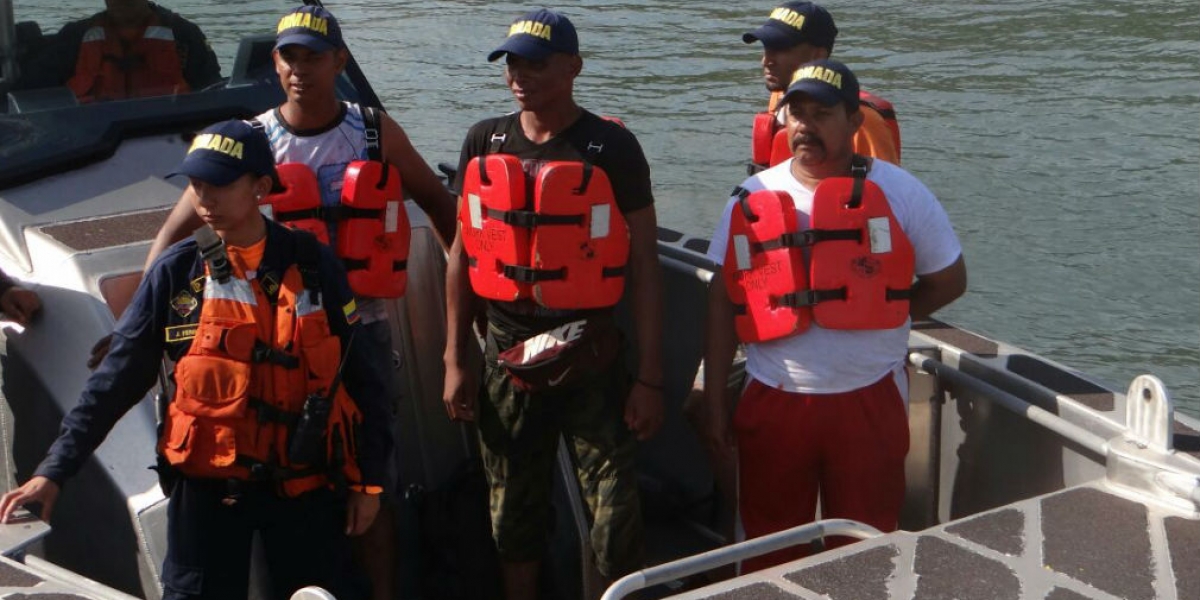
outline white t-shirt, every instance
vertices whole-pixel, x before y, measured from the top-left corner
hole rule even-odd
[[[787,391],[805,393],[839,393],[858,389],[873,383],[904,363],[911,321],[889,330],[832,330],[822,328],[814,322],[804,333],[766,342],[746,344],[748,374],[766,385]],[[913,245],[916,275],[935,273],[953,264],[961,254],[961,246],[944,210],[932,192],[915,177],[894,164],[875,159],[867,177],[882,189],[900,226]],[[814,191],[804,187],[791,173],[791,159],[744,180],[741,187],[751,192],[765,189],[789,192],[796,206],[801,230],[808,229]],[[711,239],[708,257],[719,265],[725,261],[731,212],[738,199],[735,195],[729,199]]]

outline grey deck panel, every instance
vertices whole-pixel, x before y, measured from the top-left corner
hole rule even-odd
[[[1078,598],[1192,600],[1200,597],[1200,520],[1184,517],[1162,508],[1113,494],[1100,481],[1029,499],[920,532],[899,532],[682,594],[680,600],[751,598],[797,598],[929,600],[977,600],[1024,599],[1071,600]],[[767,590],[758,584],[774,586],[783,596],[724,595],[739,590]]]

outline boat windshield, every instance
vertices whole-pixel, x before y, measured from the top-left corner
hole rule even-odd
[[[48,174],[91,162],[110,154],[122,138],[165,132],[189,132],[221,119],[250,117],[283,100],[273,63],[274,27],[283,10],[277,2],[173,2],[167,7],[144,0],[64,0],[49,2],[0,0],[0,189]],[[354,64],[338,82],[339,97],[374,104],[374,95]]]

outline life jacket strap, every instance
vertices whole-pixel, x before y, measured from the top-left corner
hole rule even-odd
[[[490,218],[499,220],[509,225],[531,229],[543,225],[583,225],[585,216],[581,214],[573,215],[547,215],[525,210],[514,210],[506,211],[490,208],[485,211]]]
[[[830,290],[800,290],[778,297],[777,301],[780,306],[785,306],[794,308],[814,306],[821,302],[832,300],[845,300],[847,296],[847,292],[846,288],[841,288]]]
[[[286,411],[268,403],[259,398],[251,397],[249,400],[250,407],[255,409],[258,422],[264,424],[269,422],[283,425],[290,430],[294,427],[300,416],[299,412]]]
[[[751,250],[755,252],[761,252],[788,247],[808,247],[824,241],[849,241],[862,242],[862,231],[858,229],[842,229],[840,230],[808,230],[786,233],[777,238],[764,242],[751,244]]]
[[[202,258],[207,266],[211,277],[219,282],[224,283],[232,276],[232,267],[229,261],[224,241],[220,238],[210,226],[206,225],[197,229],[193,234],[193,238],[196,242]]]

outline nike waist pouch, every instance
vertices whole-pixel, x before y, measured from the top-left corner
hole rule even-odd
[[[497,363],[507,370],[517,388],[529,392],[538,392],[551,389],[568,387],[590,377],[606,371],[618,353],[620,345],[620,332],[609,318],[592,318],[569,322],[519,342],[498,354]]]

